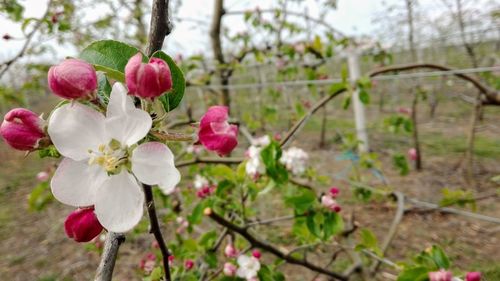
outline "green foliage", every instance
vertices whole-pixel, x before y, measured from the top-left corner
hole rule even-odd
[[[358,251],[365,250],[365,249],[370,251],[374,253],[379,256],[383,255],[378,245],[378,241],[375,235],[371,230],[367,229],[362,229],[360,232],[360,242],[355,246],[355,250]]]
[[[17,22],[21,20],[24,11],[24,7],[23,6],[19,4],[17,0],[5,0],[1,2],[0,3],[0,12],[5,12],[9,18],[10,19]]]
[[[335,212],[325,209],[321,211],[312,211],[308,212],[306,219],[306,223],[307,227],[311,234],[325,241],[329,239],[333,236],[341,232],[344,228],[344,224],[341,216]]]
[[[397,281],[401,281],[420,280],[424,281],[428,280],[428,273],[434,271],[442,269],[450,269],[451,263],[449,259],[442,249],[435,245],[430,248],[424,251],[423,251],[414,258],[414,262],[410,264],[404,264],[403,269],[398,276]]]
[[[168,112],[174,109],[179,105],[183,98],[185,90],[186,84],[185,80],[184,75],[181,70],[176,64],[170,56],[161,51],[157,51],[151,56],[154,57],[159,58],[165,61],[168,65],[170,69],[172,77],[173,85],[173,89],[169,92],[159,98],[163,105],[166,112]]]
[[[261,268],[258,273],[258,277],[260,281],[284,281],[285,279],[285,277],[281,272],[273,270],[270,266],[262,264],[261,267]]]
[[[302,189],[293,195],[285,197],[285,203],[292,208],[293,208],[296,214],[301,214],[305,213],[308,209],[310,209],[317,200],[316,195],[315,193],[307,189]]]
[[[394,133],[398,133],[402,130],[406,133],[411,133],[413,130],[413,123],[411,119],[407,117],[400,115],[394,115],[389,117],[384,120],[384,126],[389,132]]]
[[[33,211],[40,211],[44,209],[54,198],[52,194],[50,189],[49,182],[43,182],[39,184],[33,189],[28,197],[28,205],[30,210]]]
[[[118,81],[123,82],[125,81],[124,73],[126,64],[130,58],[140,52],[137,48],[131,46],[124,43],[112,40],[102,40],[91,43],[90,45],[83,49],[78,57],[94,65],[96,70],[105,72],[107,76]],[[147,59],[143,54],[143,62]]]
[[[403,176],[408,174],[409,172],[409,166],[406,158],[405,155],[404,155],[400,153],[397,153],[392,156],[394,168],[395,167],[399,172],[399,174]]]
[[[444,188],[442,191],[443,197],[440,201],[439,204],[441,206],[446,206],[459,205],[457,206],[463,207],[470,206],[471,210],[476,210],[476,201],[472,192],[471,191],[463,190],[452,190],[448,188]]]
[[[266,174],[276,182],[276,183],[281,184],[285,183],[288,179],[288,172],[284,166],[279,161],[282,155],[282,151],[278,142],[273,141],[261,151],[261,157],[264,164],[266,168]]]

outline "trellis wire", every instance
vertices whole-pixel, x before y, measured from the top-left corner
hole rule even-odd
[[[314,80],[281,81],[258,83],[239,84],[225,85],[192,85],[187,88],[215,89],[243,89],[259,87],[293,86],[316,85],[328,85],[341,82],[342,78],[332,78],[334,79]],[[419,72],[377,76],[370,79],[372,80],[387,80],[404,79],[417,78],[441,76],[460,74],[480,73],[489,72],[500,71],[500,66],[494,66],[490,67],[483,67],[462,69],[443,71],[435,71]]]

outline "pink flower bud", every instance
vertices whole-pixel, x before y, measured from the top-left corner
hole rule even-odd
[[[154,269],[156,265],[156,256],[152,253],[147,253],[141,260],[139,266],[143,271],[147,274],[151,273]]]
[[[340,206],[334,199],[331,195],[323,195],[321,198],[321,204],[332,211],[337,212],[337,213],[341,211],[341,207]]]
[[[465,277],[465,281],[480,281],[481,279],[481,273],[479,272],[468,272]]]
[[[442,269],[442,270],[435,272],[429,272],[429,277],[430,281],[452,281],[452,273],[448,271]]]
[[[86,242],[90,241],[99,235],[103,229],[96,216],[94,212],[94,207],[90,208],[85,208],[77,209],[70,214],[66,219],[64,224],[66,233],[68,237],[73,239],[78,242]]]
[[[225,256],[229,258],[233,258],[237,256],[238,255],[238,251],[237,250],[232,243],[228,243],[230,244],[227,244],[224,250],[224,252]]]
[[[172,78],[170,69],[168,65],[164,60],[157,58],[150,58],[149,63],[142,63],[142,54],[137,52],[128,62],[125,68],[125,80],[130,94],[143,98],[153,98],[161,96],[164,93],[172,89]]]
[[[260,251],[256,249],[252,251],[252,256],[256,258],[256,259],[260,259],[262,255]]]
[[[187,269],[185,270],[189,270],[193,268],[194,267],[194,263],[193,260],[188,259],[188,260],[185,261],[184,266]]]
[[[169,255],[168,258],[169,265],[172,265],[175,258],[175,256],[173,255]]]
[[[205,186],[196,191],[197,198],[198,197],[202,199],[207,197],[211,195],[215,192],[216,188],[215,186]]]
[[[407,115],[411,115],[412,111],[412,109],[407,107],[399,107],[397,111],[399,113]]]
[[[224,264],[223,271],[224,275],[227,276],[231,276],[229,277],[235,276],[237,269],[237,268],[234,264],[227,262]]]
[[[418,157],[417,152],[415,148],[410,148],[407,153],[410,160],[415,161],[416,161]]]
[[[58,65],[55,65],[50,68],[48,74],[48,84],[53,93],[65,99],[75,99],[91,97],[97,87],[97,77],[96,72],[92,65],[82,60],[76,59],[67,59]]]
[[[42,121],[35,113],[23,108],[17,108],[11,110],[4,116],[4,120],[0,127],[0,134],[7,143],[13,148],[19,150],[27,151],[35,149],[38,145],[39,140],[46,135],[42,129]]]
[[[198,135],[200,141],[206,149],[217,152],[220,155],[228,155],[238,144],[237,138],[238,132],[238,127],[235,125],[230,125],[228,122],[228,108],[225,106],[211,106],[201,119],[200,124],[200,129]]]
[[[339,188],[337,187],[331,187],[329,190],[330,195],[334,198],[336,198],[340,192]]]
[[[43,171],[41,172],[40,172],[36,175],[36,179],[41,182],[44,182],[48,180],[50,176],[49,175],[47,172]]]

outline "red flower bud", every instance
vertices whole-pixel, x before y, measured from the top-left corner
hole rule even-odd
[[[187,269],[185,270],[189,270],[193,268],[194,267],[194,263],[193,260],[188,259],[188,260],[185,261],[184,266]]]
[[[228,108],[224,106],[211,106],[201,119],[200,124],[200,129],[198,134],[201,144],[207,149],[216,152],[221,155],[228,155],[238,144],[237,138],[238,132],[238,127],[235,125],[230,125],[228,122]]]
[[[76,99],[89,97],[97,88],[97,76],[93,66],[86,62],[78,59],[66,59],[61,64],[50,67],[48,74],[48,84],[53,93],[65,99]]]
[[[336,198],[340,192],[339,188],[335,187],[331,187],[329,191],[330,195],[334,198]]]
[[[35,113],[23,108],[17,108],[11,110],[4,116],[4,120],[0,127],[0,134],[9,145],[15,149],[26,151],[32,150],[37,147],[39,140],[46,135],[42,129],[42,120]]]
[[[125,68],[125,80],[130,94],[143,98],[155,98],[172,89],[172,80],[170,68],[164,60],[157,58],[151,58],[148,63],[142,63],[142,54],[138,53],[129,60]]]
[[[481,279],[481,273],[479,272],[469,272],[466,274],[465,281],[480,281]]]
[[[73,239],[78,242],[86,242],[90,241],[99,235],[103,229],[96,216],[94,212],[94,207],[88,208],[77,209],[70,214],[66,219],[64,224],[66,233],[68,237]]]
[[[260,259],[262,255],[260,251],[256,249],[257,250],[253,250],[252,252],[252,256],[256,258],[256,259]]]

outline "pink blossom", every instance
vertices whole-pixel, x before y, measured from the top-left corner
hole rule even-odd
[[[337,212],[337,213],[341,211],[341,207],[331,195],[323,195],[321,198],[321,204],[332,211]]]
[[[172,265],[175,258],[175,256],[173,255],[169,255],[168,258],[169,265]]]
[[[187,269],[185,270],[189,270],[193,268],[194,267],[194,263],[193,260],[188,259],[188,261],[187,259],[184,263],[184,267]]]
[[[189,222],[185,219],[181,217],[177,217],[176,221],[180,226],[176,229],[176,233],[179,234],[183,233],[189,226]]]
[[[442,269],[436,272],[429,272],[429,277],[430,281],[452,281],[452,277],[453,277],[451,272]]]
[[[224,275],[227,276],[231,276],[229,277],[235,276],[237,269],[237,268],[234,264],[227,262],[224,264],[223,271]]]
[[[50,176],[49,175],[47,172],[43,171],[39,172],[36,176],[36,179],[41,182],[44,182],[48,180]]]
[[[230,244],[227,244],[224,250],[224,252],[225,256],[229,258],[233,258],[239,255],[237,250],[232,243],[228,243]]]
[[[67,59],[58,65],[55,65],[50,68],[48,74],[48,84],[53,93],[65,99],[73,99],[86,98],[92,96],[97,87],[97,77],[96,72],[92,65],[82,60],[76,59]]]
[[[334,186],[330,188],[329,191],[330,195],[334,198],[336,198],[340,192],[339,188]]]
[[[150,58],[149,63],[142,63],[142,54],[137,52],[128,62],[125,68],[125,80],[130,94],[143,98],[155,98],[172,89],[172,78],[170,69],[168,65],[164,60],[157,58]]]
[[[81,208],[77,209],[71,213],[66,219],[65,224],[64,222],[65,231],[68,237],[73,239],[78,242],[86,242],[90,241],[96,237],[102,232],[103,228],[99,222],[94,212],[94,207],[90,208]]]
[[[397,112],[402,114],[411,115],[412,113],[412,109],[407,107],[399,107],[397,111]]]
[[[215,192],[216,188],[216,186],[205,186],[199,189],[198,189],[196,193],[197,197],[202,199],[207,197],[211,195]]]
[[[42,121],[35,113],[23,108],[16,108],[9,111],[4,117],[4,119],[0,127],[0,134],[7,143],[13,148],[19,150],[27,151],[35,149],[38,145],[40,139],[44,137],[45,133],[42,129]]]
[[[262,255],[260,251],[256,249],[252,251],[252,256],[258,259],[260,259]]]
[[[152,272],[156,265],[156,256],[152,253],[147,253],[141,260],[139,266],[146,274],[148,274]]]
[[[235,125],[230,125],[228,122],[228,108],[225,106],[211,106],[201,119],[200,124],[200,129],[198,135],[200,141],[206,149],[217,152],[220,155],[228,155],[238,144],[237,138],[238,132],[238,127]]]
[[[465,281],[480,281],[481,279],[481,273],[479,272],[468,272],[465,277]]]
[[[418,159],[417,150],[414,148],[410,148],[407,153],[410,160],[415,161]]]

